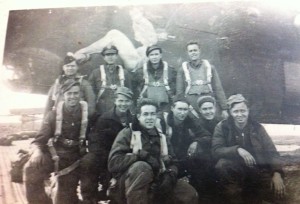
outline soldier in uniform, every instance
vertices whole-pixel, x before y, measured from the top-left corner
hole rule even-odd
[[[58,204],[74,204],[78,203],[77,188],[80,176],[78,167],[80,162],[81,155],[85,153],[85,143],[88,118],[88,110],[87,103],[83,101],[80,101],[80,90],[81,84],[77,81],[67,81],[61,88],[63,94],[64,100],[58,104],[56,110],[49,111],[49,112],[45,118],[41,128],[31,145],[31,155],[29,160],[24,167],[25,177],[26,196],[29,204],[45,204],[49,203]],[[44,184],[44,180],[48,178],[51,172],[54,172],[54,176],[51,195],[52,201],[45,191]]]
[[[211,140],[211,134],[198,125],[192,120],[188,114],[189,110],[189,103],[184,96],[175,96],[169,113],[164,113],[164,116],[162,122],[160,122],[162,130],[170,140],[175,154],[178,161],[179,172],[178,176],[180,177],[187,176],[189,170],[188,167],[188,158],[195,155],[199,145],[206,146]]]
[[[224,91],[222,85],[215,67],[210,64],[207,60],[200,58],[200,45],[196,42],[193,41],[188,43],[186,47],[188,56],[190,60],[189,62],[183,62],[177,73],[176,86],[176,94],[185,94],[187,99],[195,110],[198,110],[197,104],[197,100],[200,96],[207,95],[212,95],[216,97],[218,103],[222,110],[222,117],[227,119],[228,115],[227,110],[226,99]]]
[[[147,47],[146,51],[146,55],[148,58],[148,62],[144,63],[143,67],[137,70],[135,79],[136,83],[134,87],[137,87],[138,91],[139,98],[150,98],[156,101],[161,110],[168,112],[168,107],[170,100],[175,93],[176,72],[173,67],[169,66],[167,62],[162,60],[162,49],[156,45]]]
[[[63,95],[61,91],[61,88],[66,81],[69,80],[74,80],[79,82],[81,86],[81,99],[87,102],[88,104],[88,111],[90,118],[95,112],[95,95],[89,82],[85,79],[83,78],[86,76],[81,76],[78,72],[78,66],[77,62],[72,53],[67,53],[67,55],[64,59],[64,64],[62,68],[63,70],[63,74],[58,77],[55,81],[55,82],[51,87],[48,93],[48,98],[45,110],[45,112],[44,116],[46,116],[49,111],[54,110],[59,102],[63,100]]]
[[[220,121],[221,120],[216,114],[216,102],[213,96],[201,96],[197,101],[199,113],[199,117],[197,121],[200,125],[202,127],[213,135],[215,127]]]
[[[166,137],[160,130],[155,127],[157,116],[157,103],[150,99],[142,99],[137,109],[137,116],[131,126],[122,130],[117,136],[110,151],[108,162],[108,168],[117,180],[114,184],[110,186],[110,191],[115,193],[114,199],[122,203],[134,204],[135,203],[143,204],[154,203],[163,203],[164,200],[167,203],[183,203],[190,204],[197,203],[198,197],[195,189],[185,181],[177,179],[177,168],[173,161],[175,158],[172,148]]]
[[[106,194],[110,178],[107,169],[107,163],[108,155],[114,140],[119,132],[125,127],[129,127],[133,117],[129,109],[131,107],[133,94],[131,90],[126,87],[118,87],[115,93],[115,106],[110,110],[106,112],[98,118],[96,124],[92,127],[92,131],[88,134],[88,146],[89,152],[85,156],[82,161],[82,168],[81,191],[84,203],[84,204],[88,204],[97,203],[97,200],[102,200],[107,199]],[[99,176],[101,181],[102,189],[99,196],[99,193],[97,197],[97,192]]]
[[[108,46],[104,47],[101,53],[105,61],[105,64],[96,69],[94,69],[89,77],[89,81],[91,84],[96,95],[96,105],[97,113],[101,115],[108,110],[112,109],[114,105],[114,93],[118,87],[126,87],[131,89],[131,80],[129,75],[127,71],[120,65],[116,64],[118,57],[118,49],[113,44]]]
[[[240,93],[229,97],[228,101],[229,111],[230,115],[228,119],[222,121],[216,126],[212,141],[212,153],[217,162],[215,168],[220,181],[221,192],[223,192],[228,203],[260,203],[264,200],[273,203],[279,203],[284,201],[285,189],[283,178],[283,172],[280,157],[269,135],[261,124],[251,119],[249,115],[249,105],[245,98]]]

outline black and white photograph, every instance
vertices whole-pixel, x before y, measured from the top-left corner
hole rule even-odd
[[[300,4],[291,0],[283,1],[178,1],[169,2],[107,1],[101,2],[77,0],[72,3],[54,1],[19,3],[15,0],[11,3],[1,0],[0,33],[0,59],[2,63],[0,67],[0,203],[8,204],[296,204],[300,202]]]

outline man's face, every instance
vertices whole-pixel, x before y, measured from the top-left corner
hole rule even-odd
[[[71,76],[76,75],[78,70],[78,66],[74,60],[73,62],[72,62],[68,64],[63,65],[63,70],[65,75],[67,76]]]
[[[187,52],[190,59],[190,60],[195,61],[199,59],[200,59],[200,49],[198,45],[196,44],[190,44],[192,45],[188,45],[187,48]]]
[[[125,96],[121,94],[118,94],[116,99],[115,100],[116,109],[120,112],[123,113],[127,111],[130,107],[132,103],[132,100]]]
[[[243,101],[242,103],[238,103],[233,106],[230,110],[230,114],[233,118],[236,124],[241,125],[245,125],[247,122],[249,114],[249,110],[247,106]]]
[[[69,89],[69,90],[64,93],[64,100],[67,107],[73,107],[79,104],[80,98],[80,87],[78,86],[74,86]]]
[[[117,60],[118,56],[117,54],[107,53],[109,54],[105,54],[104,57],[104,59],[107,64],[115,64]]]
[[[171,107],[172,113],[173,111],[174,119],[178,119],[176,120],[181,121],[185,120],[188,114],[189,109],[189,105],[187,103],[179,101],[175,102],[174,106]]]
[[[215,105],[211,102],[206,102],[204,103],[203,103],[199,109],[199,111],[203,118],[207,120],[211,120],[214,119],[215,115],[215,111],[216,111]]]
[[[162,57],[162,53],[161,55],[160,50],[156,49],[149,53],[148,57],[150,62],[153,64],[158,64],[160,61]]]
[[[140,125],[147,129],[151,129],[154,128],[156,122],[157,116],[157,110],[155,106],[151,105],[145,105],[141,107],[141,111],[140,114],[137,114],[137,117],[139,121]]]

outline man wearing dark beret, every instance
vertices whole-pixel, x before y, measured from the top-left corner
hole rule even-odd
[[[251,119],[249,115],[249,106],[247,101],[240,93],[229,97],[227,102],[230,116],[225,120],[221,121],[216,127],[214,133],[212,141],[212,152],[213,156],[217,161],[216,167],[216,172],[219,178],[220,184],[227,203],[260,203],[264,200],[273,203],[284,203],[285,188],[283,178],[283,172],[280,157],[269,135],[261,124]]]
[[[31,154],[29,160],[25,165],[24,169],[25,177],[26,196],[29,204],[48,204],[52,203],[63,204],[73,204],[78,203],[77,188],[79,180],[79,161],[81,157],[85,152],[85,145],[88,116],[88,109],[86,101],[80,101],[80,83],[75,80],[68,80],[62,85],[61,89],[63,96],[63,101],[59,102],[55,110],[50,110],[44,120],[39,132],[31,145]],[[54,172],[54,176],[51,191],[51,200],[45,191],[44,180],[49,178],[50,173]]]
[[[48,98],[45,110],[45,114],[44,115],[45,117],[50,110],[54,110],[59,102],[63,100],[63,96],[62,91],[61,89],[64,83],[69,80],[73,80],[79,82],[80,84],[81,92],[81,99],[87,102],[88,104],[88,110],[89,116],[92,116],[95,112],[95,95],[89,82],[82,76],[78,73],[78,65],[72,53],[69,52],[64,59],[64,64],[62,68],[63,70],[63,74],[58,77],[55,81],[55,82],[51,87],[48,93]]]
[[[129,124],[132,123],[133,117],[130,111],[130,108],[132,104],[133,94],[129,88],[125,87],[118,87],[115,92],[114,99],[114,107],[110,110],[104,113],[98,119],[88,136],[88,146],[89,152],[82,161],[82,167],[83,177],[81,181],[81,191],[84,202],[84,204],[92,204],[99,200],[108,200],[106,193],[108,186],[110,178],[107,168],[107,161],[110,150],[114,140],[119,132],[125,127],[129,127]],[[101,192],[97,196],[98,181],[99,175],[101,182],[102,188]]]
[[[104,47],[101,53],[104,59],[105,63],[98,68],[94,69],[89,77],[89,82],[91,83],[94,92],[96,96],[96,105],[97,113],[100,115],[114,107],[114,93],[118,87],[124,87],[131,88],[131,80],[129,75],[126,69],[124,69],[122,65],[117,65],[118,55],[118,50],[116,46],[112,45],[109,45]]]
[[[183,62],[181,67],[178,69],[176,83],[176,94],[184,94],[195,110],[198,110],[197,103],[197,99],[201,96],[208,95],[215,96],[217,102],[221,109],[223,119],[228,117],[226,101],[226,97],[224,92],[223,87],[218,74],[214,66],[210,64],[208,60],[201,59],[201,51],[200,46],[197,41],[192,41],[187,44],[186,48],[189,59],[189,62]]]
[[[146,48],[146,56],[148,57],[148,61],[142,67],[136,71],[134,79],[135,83],[133,87],[136,87],[135,94],[140,98],[150,98],[156,101],[161,110],[165,111],[169,111],[169,104],[171,99],[175,93],[175,87],[176,73],[173,67],[168,64],[167,62],[162,60],[162,50],[158,45],[153,45]]]

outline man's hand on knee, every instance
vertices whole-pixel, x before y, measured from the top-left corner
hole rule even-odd
[[[29,160],[30,166],[37,168],[41,167],[43,164],[43,154],[41,150],[37,148],[36,148],[31,155]]]
[[[246,166],[251,167],[255,166],[256,164],[256,162],[253,156],[246,150],[242,148],[238,148],[237,150],[239,155],[242,157],[246,165]]]
[[[160,179],[161,179],[159,187],[159,192],[161,195],[165,195],[171,193],[173,190],[177,182],[177,175],[175,171],[171,170],[167,170],[161,175]]]
[[[274,192],[276,197],[279,198],[283,198],[285,194],[285,186],[282,178],[280,173],[276,172],[274,172],[271,182],[271,188]]]
[[[139,160],[147,162],[152,168],[152,169],[156,171],[157,170],[159,170],[160,166],[160,164],[158,160],[159,159],[157,159],[150,155],[150,153],[146,151],[141,149],[141,150],[138,151],[138,155],[137,155]]]

